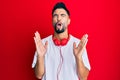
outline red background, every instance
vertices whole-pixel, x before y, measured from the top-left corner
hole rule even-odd
[[[42,0],[44,1],[36,0],[1,0],[0,3],[0,80],[36,80],[33,69],[31,67],[32,62],[35,49],[34,41],[33,39],[34,33],[37,29],[43,38],[51,34],[53,34],[52,20],[51,13],[53,6],[58,0]],[[87,46],[88,54],[89,59],[91,64],[91,70],[89,75],[88,80],[120,80],[119,74],[120,70],[120,61],[119,63],[120,57],[120,50],[119,52],[120,44],[120,38],[119,34],[120,28],[119,30],[120,24],[120,1],[118,0],[78,0],[80,1],[74,0],[64,0],[65,3],[69,9],[71,14],[71,23],[69,27],[69,33],[70,33],[79,38],[81,38],[83,34],[88,33],[89,37],[89,41]]]

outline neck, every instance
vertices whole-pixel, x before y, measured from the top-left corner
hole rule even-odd
[[[65,39],[63,38],[68,38],[69,34],[68,36],[68,30],[66,28],[65,32],[58,34],[55,32],[54,33],[54,37],[60,40]]]

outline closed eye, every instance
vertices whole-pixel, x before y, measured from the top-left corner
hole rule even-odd
[[[62,18],[63,17],[67,16],[65,14],[61,14]]]
[[[58,15],[57,14],[53,14],[53,17],[57,17]]]

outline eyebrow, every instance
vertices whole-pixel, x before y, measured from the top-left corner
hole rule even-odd
[[[53,14],[53,16],[55,16],[59,14],[54,13],[56,14]],[[65,15],[67,14],[62,13],[60,15]]]
[[[57,16],[57,14],[53,14],[52,16]]]

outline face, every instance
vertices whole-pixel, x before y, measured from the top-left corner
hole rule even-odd
[[[52,19],[53,24],[55,32],[59,34],[59,33],[63,33],[67,28],[70,23],[70,19],[68,14],[67,13],[64,9],[60,8],[61,9],[56,9],[53,14]]]

